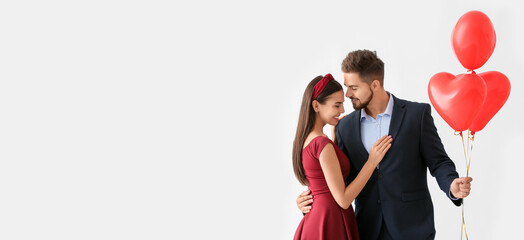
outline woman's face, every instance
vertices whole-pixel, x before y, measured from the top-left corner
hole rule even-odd
[[[328,96],[327,100],[322,104],[317,105],[318,109],[318,113],[321,121],[334,126],[338,124],[339,118],[341,114],[345,112],[343,104],[344,102],[344,93],[341,89],[340,91],[334,93]]]

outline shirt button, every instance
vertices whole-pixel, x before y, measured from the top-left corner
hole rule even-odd
[[[381,172],[379,175],[379,178],[383,178],[383,174]]]
[[[379,198],[378,203],[379,204],[381,204],[381,200]]]

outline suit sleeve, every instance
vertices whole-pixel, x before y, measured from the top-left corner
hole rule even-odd
[[[444,149],[444,147],[438,134],[431,114],[431,108],[429,104],[425,104],[422,117],[421,130],[421,139],[422,139],[420,147],[421,154],[429,169],[431,175],[435,177],[441,190],[445,192],[448,197],[456,206],[460,206],[463,199],[453,200],[450,195],[450,187],[453,180],[459,177],[453,162],[448,156]]]

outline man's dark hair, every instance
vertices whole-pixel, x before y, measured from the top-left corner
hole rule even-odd
[[[342,71],[345,73],[358,73],[361,79],[366,83],[371,84],[373,80],[378,80],[383,87],[384,73],[384,64],[382,60],[377,57],[376,52],[367,50],[357,50],[349,53],[343,61],[342,64]]]

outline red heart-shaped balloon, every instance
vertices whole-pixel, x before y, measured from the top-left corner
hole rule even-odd
[[[483,105],[481,110],[473,121],[469,128],[472,132],[476,132],[482,130],[498,111],[500,110],[507,100],[510,94],[511,86],[509,79],[503,74],[499,72],[495,71],[490,71],[486,72],[477,74],[484,79],[487,89],[487,94],[486,99]]]
[[[432,104],[439,114],[454,130],[459,131],[467,130],[476,116],[480,112],[486,97],[486,85],[483,79],[476,74],[463,74],[456,77],[450,73],[442,72],[434,75],[430,80],[428,87],[429,98]]]

